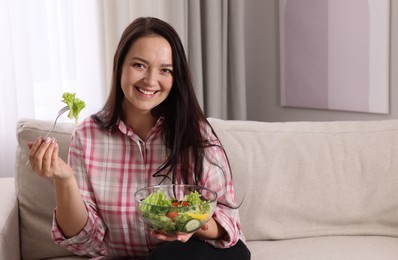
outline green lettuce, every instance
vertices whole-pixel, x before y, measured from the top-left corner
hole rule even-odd
[[[163,214],[149,213],[151,212],[145,212],[143,215],[150,223],[153,228],[167,232],[171,232],[175,231],[176,225],[172,220],[165,215]]]
[[[171,206],[171,200],[167,199],[166,195],[163,192],[159,190],[159,191],[152,193],[143,200],[144,203],[140,203],[140,209],[142,212],[146,212],[158,214],[159,213],[164,213],[163,211],[168,209],[162,208],[165,206]]]
[[[194,191],[187,195],[185,195],[184,199],[183,197],[183,201],[187,201],[190,205],[199,205],[203,203],[201,199],[201,194],[196,191]]]
[[[62,98],[63,98],[62,101],[63,102],[68,105],[69,109],[69,112],[68,117],[71,119],[75,119],[75,124],[79,123],[78,122],[79,115],[82,110],[86,106],[85,102],[80,99],[76,97],[76,93],[74,93],[64,92]]]
[[[198,205],[198,210],[203,213],[209,211],[210,209],[210,205],[206,203],[207,202],[201,199],[201,194],[196,191],[194,191],[184,197],[183,200],[183,201],[187,201],[189,205]]]

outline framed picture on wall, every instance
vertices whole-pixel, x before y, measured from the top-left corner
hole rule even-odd
[[[280,36],[281,92],[281,106],[348,111],[389,114],[389,49],[390,35],[390,0],[279,0]]]

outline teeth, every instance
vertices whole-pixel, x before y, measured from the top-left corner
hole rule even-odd
[[[147,91],[140,88],[136,88],[142,93],[148,95],[152,95],[157,91]]]

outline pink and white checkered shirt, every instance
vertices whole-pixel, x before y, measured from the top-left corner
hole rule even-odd
[[[151,130],[144,142],[129,128],[120,120],[118,131],[110,132],[99,127],[91,118],[87,118],[76,129],[72,137],[71,142],[68,161],[73,169],[84,201],[88,210],[88,222],[78,235],[65,239],[54,218],[52,232],[54,241],[77,255],[100,256],[128,256],[138,258],[144,257],[153,249],[163,242],[150,235],[148,228],[138,215],[134,198],[134,194],[137,189],[158,184],[161,178],[152,176],[160,166],[167,159],[167,151],[161,137],[161,126],[163,119],[159,120]],[[213,190],[218,193],[218,201],[231,205],[235,205],[236,201],[227,160],[220,146],[214,146],[207,149],[206,156],[218,167],[204,159],[203,178],[199,184]],[[240,239],[244,240],[239,218],[238,211],[218,204],[213,217],[227,231],[228,236],[220,240],[212,241],[207,241],[216,247],[225,248],[232,246]],[[220,144],[213,134],[208,126],[204,126],[203,133],[213,144]]]

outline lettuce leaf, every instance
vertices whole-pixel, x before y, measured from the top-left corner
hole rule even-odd
[[[165,194],[161,191],[159,189],[159,191],[152,193],[142,201],[146,203],[141,203],[140,205],[140,209],[142,212],[159,213],[167,213],[167,209],[162,207],[167,206],[171,206],[171,200],[167,198]],[[166,212],[162,212],[162,211],[166,211]]]
[[[76,93],[74,93],[64,92],[62,98],[63,98],[62,101],[63,102],[68,105],[69,109],[69,112],[68,117],[71,119],[75,119],[75,124],[79,123],[78,122],[79,115],[82,109],[86,106],[85,102],[80,99],[76,97]]]
[[[158,230],[161,230],[166,232],[170,232],[175,231],[176,223],[174,222],[169,218],[165,215],[152,213],[148,212],[146,212],[145,211],[144,216],[149,223],[150,221],[150,225],[154,228]]]
[[[190,205],[199,205],[203,203],[203,201],[201,199],[201,194],[196,191],[194,191],[187,195],[183,198],[183,201],[187,201],[189,204]]]
[[[184,197],[183,200],[183,201],[187,201],[189,205],[197,205],[197,210],[202,213],[204,213],[208,212],[211,208],[210,204],[208,204],[208,201],[204,200],[201,199],[201,194],[196,191],[194,191]]]

